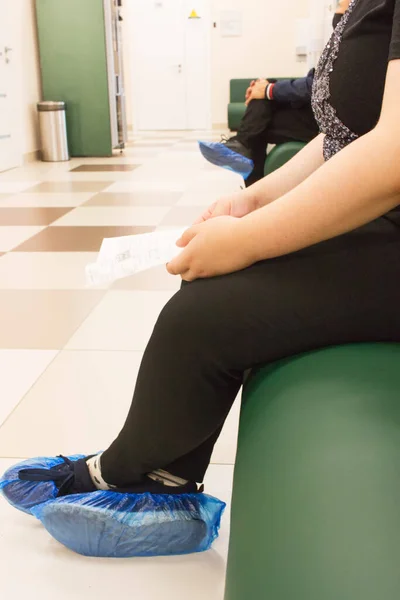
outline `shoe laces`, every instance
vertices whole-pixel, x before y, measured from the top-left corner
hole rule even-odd
[[[230,141],[229,135],[228,137],[226,134],[222,134],[220,139],[220,143],[225,143],[229,141]]]
[[[58,490],[57,497],[66,495],[73,486],[75,481],[75,473],[73,461],[66,457],[60,454],[59,458],[62,458],[64,462],[49,469],[37,468],[20,470],[18,474],[19,479],[23,481],[38,482],[54,482]]]

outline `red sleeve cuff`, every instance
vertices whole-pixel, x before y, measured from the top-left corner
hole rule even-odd
[[[266,95],[268,100],[273,100],[273,90],[275,85],[276,84],[272,83],[267,86],[267,93]]]

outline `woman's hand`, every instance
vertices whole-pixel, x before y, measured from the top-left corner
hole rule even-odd
[[[196,225],[204,222],[216,217],[225,216],[240,218],[259,208],[259,206],[254,196],[247,191],[242,191],[221,198],[208,207],[205,211],[193,224]]]
[[[230,216],[223,216],[193,226],[185,232],[177,242],[177,246],[185,249],[180,254],[167,264],[167,269],[170,274],[179,275],[186,281],[216,276],[240,270],[250,265],[254,262],[251,250],[251,236],[247,234],[247,229],[241,220]]]

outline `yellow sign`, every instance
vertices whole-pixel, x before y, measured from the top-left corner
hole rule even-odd
[[[200,18],[195,9],[193,9],[189,17],[189,19],[198,19]]]

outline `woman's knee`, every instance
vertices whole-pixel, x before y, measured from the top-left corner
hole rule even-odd
[[[198,347],[203,344],[212,344],[213,334],[217,326],[221,327],[223,317],[213,301],[213,286],[207,284],[207,280],[199,280],[192,283],[184,285],[169,301],[162,310],[157,321],[154,331],[156,335],[168,336],[175,347],[181,340],[185,345],[194,344]]]

